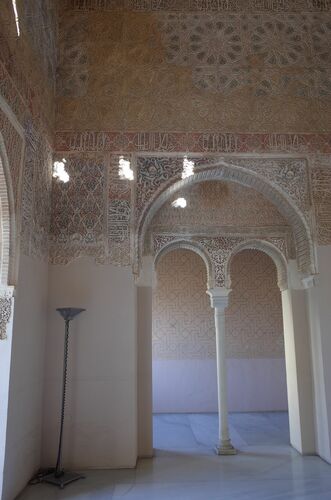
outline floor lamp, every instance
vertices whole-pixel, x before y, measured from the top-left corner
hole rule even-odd
[[[55,470],[50,474],[46,475],[43,479],[44,482],[50,483],[58,486],[62,489],[71,482],[84,478],[82,475],[74,472],[65,472],[62,468],[61,462],[62,456],[62,443],[64,419],[65,407],[67,372],[68,355],[69,333],[69,324],[76,316],[86,310],[81,308],[60,308],[56,309],[63,318],[65,323],[64,359],[63,368],[62,404],[61,413],[61,419],[59,441],[57,458]]]

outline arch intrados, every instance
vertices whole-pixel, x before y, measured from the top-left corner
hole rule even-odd
[[[272,185],[257,174],[242,167],[232,165],[230,166],[221,162],[207,166],[186,179],[178,180],[171,179],[164,187],[162,191],[157,193],[145,209],[140,218],[137,231],[138,259],[142,254],[143,244],[148,227],[154,216],[166,201],[178,191],[182,189],[200,182],[211,180],[233,182],[255,190],[259,192],[274,205],[277,209],[286,219],[292,228],[296,245],[296,249],[298,256],[298,266],[300,270],[308,274],[315,274],[315,268],[313,244],[311,239],[308,225],[303,215],[295,205],[291,199],[276,186]],[[303,233],[306,237],[301,237]]]
[[[169,253],[176,250],[182,250],[182,249],[191,251],[201,257],[206,267],[207,277],[207,287],[208,289],[213,287],[213,283],[214,271],[213,265],[209,257],[204,249],[197,243],[184,240],[175,240],[163,246],[156,254],[154,258],[154,270],[160,260],[160,259]]]
[[[3,240],[2,245],[1,285],[6,286],[15,285],[15,264],[14,264],[16,252],[16,222],[14,196],[12,187],[10,170],[8,157],[6,151],[5,142],[0,131],[0,191],[2,214],[2,223],[3,227],[2,236]]]
[[[260,251],[264,253],[270,257],[274,263],[276,267],[277,273],[277,283],[281,291],[282,291],[288,288],[287,262],[284,256],[276,246],[271,243],[264,240],[260,240],[254,239],[242,243],[235,247],[231,253],[228,259],[226,266],[226,271],[227,287],[231,289],[231,267],[234,257],[244,250],[255,250]]]

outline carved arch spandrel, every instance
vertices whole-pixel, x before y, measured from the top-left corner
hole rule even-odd
[[[198,170],[194,175],[183,180],[179,180],[177,176],[166,181],[151,197],[142,210],[139,219],[136,223],[135,246],[135,272],[139,273],[139,264],[142,253],[144,239],[148,227],[154,216],[164,203],[179,190],[199,182],[214,180],[219,180],[233,182],[252,188],[259,192],[269,200],[289,222],[292,228],[295,242],[297,261],[299,270],[303,273],[311,275],[316,273],[315,256],[314,247],[309,224],[307,218],[298,207],[290,196],[279,186],[262,176],[261,174],[240,166],[230,165],[222,160],[205,166],[200,165]]]

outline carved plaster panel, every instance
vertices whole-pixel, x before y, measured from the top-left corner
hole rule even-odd
[[[331,153],[331,134],[251,134],[208,132],[182,132],[148,131],[135,132],[99,131],[94,130],[82,131],[78,130],[72,131],[58,130],[55,135],[56,147],[57,151],[88,152],[149,152],[156,153],[161,152],[168,153],[189,151],[193,153],[297,153],[303,154],[312,153]]]
[[[92,256],[100,263],[109,263],[122,266],[128,266],[131,262],[131,183],[118,177],[118,154],[110,157],[98,154],[98,155],[71,156],[68,160],[66,166],[71,179],[67,185],[53,181],[53,207],[52,211],[50,259],[52,263],[63,264],[81,256]]]
[[[313,163],[312,174],[312,194],[315,211],[316,222],[317,240],[320,245],[331,245],[331,156],[326,157],[316,157]]]
[[[331,94],[331,74],[329,70],[329,54],[328,47],[331,31],[330,20],[322,18],[317,14],[309,17],[305,14],[247,14],[239,15],[212,14],[208,15],[196,14],[178,14],[173,13],[165,15],[160,24],[167,57],[169,63],[191,67],[193,83],[202,91],[219,92],[225,94],[236,92],[246,87],[252,89],[255,96],[260,97],[272,95],[288,95],[325,98]],[[274,68],[288,69],[294,66],[300,67],[300,71],[279,71]]]
[[[71,180],[66,184],[53,180],[53,195],[52,206],[50,259],[52,263],[65,263],[75,256],[90,254],[105,255],[105,237],[106,225],[105,202],[106,170],[103,155],[92,158],[80,157],[68,158],[66,168]]]
[[[19,211],[20,205],[20,198],[21,194],[19,189],[21,176],[24,148],[24,141],[21,136],[3,111],[0,108],[0,130],[4,140],[7,155],[10,169],[11,179],[12,186],[16,209]]]
[[[202,130],[235,132],[241,130],[252,132],[294,131],[299,132],[322,132],[330,130],[331,72],[329,50],[331,31],[330,13],[320,9],[312,12],[305,1],[305,8],[292,9],[286,4],[283,9],[274,8],[274,3],[269,0],[250,3],[245,0],[234,10],[195,5],[185,2],[177,8],[172,1],[134,2],[134,7],[123,2],[83,1],[70,3],[62,10],[60,26],[60,53],[57,128],[66,130],[104,131],[108,139],[113,140],[107,130],[156,131],[169,132],[175,130],[190,132]]]
[[[4,64],[0,59],[0,94],[6,101],[15,115],[17,117],[18,121],[22,123],[27,112],[27,104],[23,98],[20,92],[17,91],[17,89],[5,68]]]
[[[309,218],[310,203],[309,188],[309,175],[307,163],[306,159],[269,159],[265,158],[239,159],[227,159],[226,162],[235,166],[241,166],[260,175],[266,179],[272,184],[278,187],[292,199],[295,204],[304,215]]]
[[[117,265],[128,266],[131,262],[131,221],[132,207],[131,203],[132,191],[132,185],[130,181],[124,179],[120,179],[118,173],[118,164],[119,158],[117,154],[110,157],[109,172],[108,220],[108,262]]]
[[[205,289],[206,275],[205,267],[201,259],[190,251],[180,250],[171,252],[162,258],[157,264],[157,284],[153,296],[153,359],[216,359],[215,327],[213,314]],[[284,356],[283,335],[280,293],[276,283],[276,269],[270,258],[261,252],[246,250],[235,256],[231,270],[232,288],[229,298],[229,305],[225,313],[226,325],[226,352],[228,358],[275,358]]]
[[[277,285],[277,272],[274,264],[268,256],[259,251],[249,250],[244,250],[234,257],[231,268],[231,285],[232,291],[229,297],[229,305],[225,313],[226,329],[226,349],[228,357],[246,357],[253,358],[262,357],[279,358],[284,356],[284,342],[282,316],[281,294]]]
[[[68,196],[65,192],[68,187],[55,185],[52,230],[52,262],[65,263],[80,255],[94,255],[99,262],[107,262],[119,265],[129,265],[132,261],[133,241],[137,246],[138,236],[138,222],[146,211],[163,192],[166,187],[181,179],[182,157],[131,157],[136,179],[133,183],[118,178],[118,155],[110,155],[90,153],[87,155],[70,155],[69,169],[73,168],[70,183],[70,192],[76,194]],[[223,168],[231,170],[237,166],[244,168],[267,181],[270,186],[275,186],[309,217],[309,187],[306,161],[298,159],[240,158],[229,158],[221,161]],[[266,202],[272,212],[265,214],[262,209],[249,221],[244,218],[242,222],[243,229],[247,225],[256,229],[261,221],[260,236],[265,239],[279,237],[286,240],[286,254],[294,256],[290,232],[278,231],[278,227],[287,228],[289,224],[270,202]],[[83,164],[90,164],[91,174],[97,172],[99,194],[95,197],[85,193],[84,200],[92,199],[93,206],[78,209],[72,205],[83,184],[85,190],[89,183],[82,182],[81,177],[86,168]],[[206,172],[206,177],[199,179],[207,181],[217,158],[196,157],[196,172]],[[195,229],[192,225],[193,221],[172,221],[182,227],[186,227],[185,235],[191,232],[197,234],[197,229],[205,223],[193,214]],[[305,248],[300,246],[302,270],[306,269],[311,265],[310,242]],[[227,237],[231,235],[231,228],[235,228],[236,222],[232,217],[223,224],[218,220],[218,226],[224,228],[228,224]],[[172,230],[170,226],[159,222],[158,226],[163,232]],[[99,161],[104,165],[104,174],[99,178]],[[92,224],[92,220],[96,222],[96,230],[88,231],[88,225]],[[257,193],[250,203],[255,205],[261,195]],[[295,233],[300,242],[299,233],[303,228],[298,226]],[[271,226],[263,217],[272,218]],[[293,228],[296,223],[291,215],[290,220]],[[208,183],[214,190],[217,183]],[[80,227],[85,227],[84,232],[76,229]],[[236,189],[245,189],[236,184]],[[255,237],[255,232],[250,231],[250,235]],[[133,262],[137,264],[137,253]],[[237,236],[239,230],[233,229]],[[171,225],[171,216],[167,222]],[[273,224],[276,230],[270,229]],[[135,217],[133,221],[133,205]],[[305,238],[310,238],[306,233]]]
[[[25,133],[26,141],[25,158],[23,171],[22,204],[21,251],[26,255],[47,260],[48,258],[49,234],[51,211],[52,163],[52,149],[46,138],[35,126],[36,125],[30,120],[25,123]]]
[[[7,339],[6,329],[7,331],[7,325],[10,319],[12,311],[12,299],[13,293],[12,289],[1,289],[0,292],[0,340]]]
[[[2,0],[0,14],[0,31],[1,35],[0,52],[0,59],[3,66],[0,71],[5,74],[4,81],[1,77],[1,92],[19,121],[24,124],[25,119],[32,116],[38,123],[38,128],[47,129],[48,138],[53,130],[54,110],[54,97],[57,56],[56,44],[57,28],[57,11],[56,0],[36,0],[32,2],[24,2],[18,6],[20,29],[20,36],[18,40],[17,36],[12,0]]]
[[[32,47],[38,55],[38,59],[46,76],[47,76],[54,89],[55,84],[57,57],[57,5],[55,0],[35,0],[31,2],[24,2],[24,16],[20,10],[20,20],[29,35]]]
[[[59,56],[57,86],[57,92],[59,96],[74,97],[80,97],[85,95],[87,91],[88,79],[88,67],[87,34],[88,26],[86,17],[73,18],[69,16],[62,16],[61,21],[61,27],[63,34],[59,41]]]

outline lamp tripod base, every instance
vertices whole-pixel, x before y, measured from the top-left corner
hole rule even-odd
[[[62,489],[69,484],[77,480],[86,478],[85,477],[85,476],[78,473],[72,472],[67,472],[63,471],[62,473],[58,474],[55,473],[55,472],[48,475],[43,478],[43,482],[49,483],[59,487],[61,489]]]

